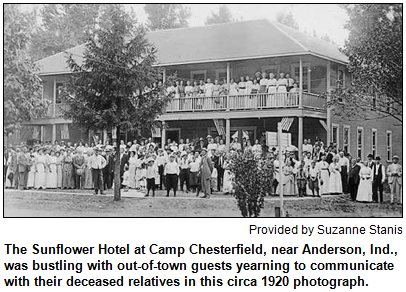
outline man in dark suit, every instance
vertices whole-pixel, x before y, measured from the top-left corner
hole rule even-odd
[[[381,159],[378,155],[375,159],[375,162],[372,168],[372,187],[373,197],[372,195],[373,202],[378,202],[378,189],[380,194],[379,199],[380,197],[380,203],[383,203],[383,184],[386,178],[385,173],[385,169],[383,165],[381,163]]]
[[[333,153],[333,148],[330,146],[328,149],[328,154],[326,155],[326,159],[327,163],[331,164],[333,162],[333,158],[335,155],[334,151]]]
[[[374,160],[373,162],[374,156],[372,154],[368,154],[367,159],[368,159],[367,164],[368,167],[372,169],[375,164]]]
[[[128,165],[129,157],[127,153],[125,153],[125,148],[120,148],[120,173],[121,183],[122,184],[123,180],[124,168],[127,163]],[[121,189],[123,186],[121,185]]]
[[[351,196],[351,198],[354,202],[356,200],[358,187],[359,183],[359,173],[361,168],[357,163],[357,161],[354,157],[351,161],[351,164],[349,173],[348,190]]]
[[[18,178],[18,184],[16,184],[16,189],[17,187],[21,190],[26,188],[26,186],[29,168],[30,162],[27,157],[26,152],[27,152],[27,148],[22,146],[21,151],[18,152],[17,157]]]
[[[214,167],[217,169],[217,191],[219,192],[221,191],[221,187],[223,183],[224,170],[223,166],[224,160],[224,152],[220,151],[216,153],[212,160],[213,160]]]
[[[113,188],[112,187],[112,185],[114,177],[114,173],[115,163],[114,158],[112,154],[112,152],[110,148],[107,148],[106,151],[106,155],[105,157],[106,161],[106,165],[104,169],[103,168],[104,188],[105,190]]]

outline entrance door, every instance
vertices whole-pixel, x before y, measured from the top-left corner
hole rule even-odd
[[[176,142],[179,143],[180,137],[180,129],[174,128],[172,129],[167,129],[166,132],[166,138]]]

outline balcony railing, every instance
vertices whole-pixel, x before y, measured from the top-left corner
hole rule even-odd
[[[229,96],[205,97],[189,97],[173,98],[167,103],[166,113],[187,112],[225,111],[267,109],[294,108],[299,108],[299,93],[280,93],[270,94],[258,94]],[[319,95],[308,93],[303,93],[303,107],[318,110],[325,110],[325,98],[319,96]],[[54,111],[54,105],[50,105],[48,109],[48,117],[62,117],[64,111],[67,107],[67,104],[63,103],[55,104],[55,114]]]
[[[244,95],[212,97],[190,97],[172,98],[168,103],[166,113],[183,112],[198,112],[209,111],[242,110],[268,109],[289,108],[299,108],[299,93],[281,93],[267,94],[256,94]],[[303,107],[308,108],[323,110],[325,105],[325,99],[315,94],[307,93],[303,93]]]

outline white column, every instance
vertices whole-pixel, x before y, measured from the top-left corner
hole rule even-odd
[[[107,129],[103,129],[103,143],[105,146],[108,137],[108,133]]]
[[[331,84],[331,65],[329,60],[327,60],[327,69],[326,74],[327,72],[327,79],[326,77],[327,82],[326,86],[327,96],[327,102],[331,101],[330,100]],[[327,139],[326,144],[327,146],[330,145],[331,137],[331,109],[329,106],[327,109]]]
[[[54,77],[53,82],[53,108],[52,117],[55,117],[56,109],[56,80]]]
[[[279,167],[279,181],[282,182],[283,180],[283,174],[282,167],[283,163],[282,150],[282,123],[280,122],[279,121],[277,125],[278,131],[278,147]],[[280,201],[280,216],[283,217],[284,217],[283,201],[283,187],[280,187],[279,191]]]
[[[161,147],[163,150],[166,142],[166,123],[164,120],[162,123],[161,138]]]
[[[231,133],[230,124],[230,120],[228,117],[226,120],[226,151],[228,152],[230,147],[231,139]]]
[[[53,124],[52,127],[52,144],[54,144],[56,139],[56,124]]]
[[[303,116],[299,116],[298,119],[298,149],[299,161],[300,161],[302,157],[303,139]]]
[[[41,135],[40,136],[41,142],[44,142],[44,126],[41,125],[40,128],[41,126],[40,130],[41,128]]]
[[[228,91],[227,98],[227,111],[231,110],[230,109],[230,93],[229,95],[230,89],[230,64],[231,63],[227,62],[227,93]]]
[[[163,68],[163,84],[165,84],[166,78],[166,68]]]
[[[303,68],[302,57],[300,57],[299,62],[299,108],[302,108],[303,106]]]

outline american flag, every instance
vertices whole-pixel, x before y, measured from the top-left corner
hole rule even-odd
[[[221,122],[217,119],[214,119],[214,123],[216,128],[219,135],[224,135],[225,133],[224,127],[222,123],[219,123]]]
[[[289,131],[290,128],[294,120],[294,118],[292,117],[285,117],[281,119],[282,126],[282,130],[285,131]]]

